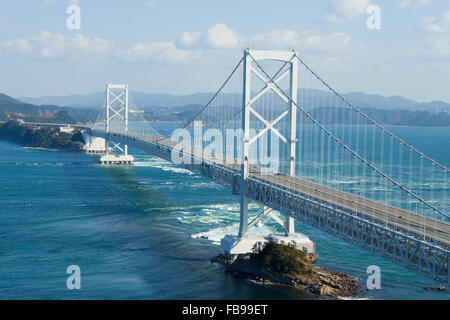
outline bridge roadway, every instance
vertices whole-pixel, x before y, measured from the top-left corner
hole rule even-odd
[[[251,166],[249,172],[249,178],[271,185],[298,195],[304,198],[318,202],[334,209],[343,211],[355,216],[412,236],[417,239],[437,245],[445,250],[450,249],[450,224],[445,222],[415,214],[407,211],[383,204],[348,193],[340,191],[295,177],[277,173],[268,174],[262,173],[259,167]],[[230,159],[220,158],[216,156],[208,159],[203,158],[203,161],[225,169],[239,175],[242,168],[235,159]],[[128,134],[129,139],[133,140],[137,140],[172,150],[179,143],[164,139],[158,138],[151,136],[136,136]],[[192,148],[190,152],[187,148],[183,150],[184,155],[198,158],[202,151]]]

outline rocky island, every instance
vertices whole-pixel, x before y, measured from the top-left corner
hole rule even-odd
[[[298,250],[294,244],[279,244],[272,241],[266,242],[268,243],[255,245],[251,254],[232,260],[228,259],[225,255],[221,254],[211,259],[212,262],[220,262],[227,266],[226,272],[232,273],[233,275],[251,280],[263,285],[276,285],[292,287],[317,296],[328,297],[347,297],[356,295],[358,291],[359,287],[355,280],[342,273],[323,268],[316,268],[313,263],[318,256],[309,254],[306,251]]]
[[[10,120],[0,126],[0,139],[18,143],[23,146],[28,147],[51,149],[70,151],[82,151],[84,144],[83,134],[79,130],[75,129],[71,133],[67,132],[61,132],[59,128],[48,127],[44,126],[30,126],[22,124],[17,121]]]

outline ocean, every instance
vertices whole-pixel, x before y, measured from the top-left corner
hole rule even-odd
[[[224,234],[237,234],[239,218],[239,198],[231,195],[231,191],[206,179],[138,150],[130,149],[137,163],[131,167],[103,167],[97,164],[97,157],[82,153],[31,149],[0,140],[0,299],[313,299],[317,298],[289,288],[263,286],[225,273],[223,266],[210,263],[210,258],[220,252],[219,243]],[[437,284],[428,278],[296,220],[296,230],[307,235],[315,242],[319,258],[317,265],[346,273],[356,278],[363,288],[355,299],[450,299],[450,293],[427,291],[422,287]],[[395,128],[396,132],[429,155],[449,167],[450,161],[450,128]],[[381,290],[364,290],[370,264],[381,268]],[[81,271],[81,289],[72,291],[67,288],[67,266],[78,265]],[[268,219],[262,226],[256,226],[253,232],[263,234],[282,230]],[[256,214],[258,206],[251,204],[251,214]]]

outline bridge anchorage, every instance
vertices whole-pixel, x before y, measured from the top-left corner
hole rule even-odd
[[[282,146],[287,149],[288,161],[287,175],[295,177],[295,161],[297,137],[296,127],[297,121],[298,62],[296,51],[267,51],[245,50],[243,61],[243,109],[242,116],[243,144],[243,156],[241,164],[240,193],[240,225],[238,235],[226,235],[221,241],[221,247],[227,256],[233,259],[240,255],[248,255],[256,243],[263,243],[271,239],[278,243],[294,243],[301,250],[305,249],[310,253],[315,252],[315,244],[305,235],[295,232],[294,219],[287,214],[284,221],[277,216],[270,208],[259,202],[256,203],[261,209],[261,213],[254,218],[249,224],[248,219],[248,197],[245,191],[249,186],[248,181],[250,168],[251,146],[262,140],[265,133],[272,132],[276,134],[282,142]],[[272,119],[265,118],[255,105],[269,92],[277,95],[287,105],[287,109],[272,115]],[[282,234],[270,234],[265,237],[246,233],[250,228],[261,221],[265,216],[269,216],[281,225],[286,232]],[[252,62],[267,60],[281,62],[289,66],[286,71],[272,81],[257,71]],[[289,75],[289,92],[291,99],[287,99],[274,85]],[[252,76],[256,76],[264,83],[264,87],[254,96],[252,88]],[[287,119],[288,129],[285,136],[274,127],[283,119]],[[263,126],[258,133],[252,135],[251,131],[254,124],[250,115],[256,117]]]
[[[112,140],[110,136],[112,131],[120,131],[128,134],[128,125],[129,109],[128,102],[129,98],[128,85],[124,85],[108,84],[106,87],[106,100],[105,145],[105,154],[100,159],[100,163],[103,165],[113,165],[117,164],[124,165],[130,165],[134,162],[134,157],[128,154],[128,145],[122,145],[119,143],[111,142]],[[121,154],[116,154],[117,152],[121,152]]]

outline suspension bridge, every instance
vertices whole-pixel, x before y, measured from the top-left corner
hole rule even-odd
[[[295,51],[271,51],[245,50],[242,58],[207,104],[189,121],[176,127],[150,123],[132,100],[127,85],[107,85],[104,102],[97,120],[89,130],[89,135],[105,139],[103,164],[131,164],[134,158],[128,154],[128,146],[139,149],[176,164],[231,189],[233,194],[240,197],[240,225],[238,234],[224,236],[220,246],[231,256],[248,253],[255,243],[265,239],[251,234],[251,228],[269,215],[285,229],[285,234],[276,236],[278,240],[293,241],[310,250],[314,250],[308,237],[295,232],[294,219],[300,220],[414,270],[421,272],[440,282],[450,284],[450,261],[449,194],[448,168],[422,152],[386,127],[370,118],[363,107],[354,106],[311,69]],[[255,201],[262,210],[256,217],[248,217],[248,201]]]

